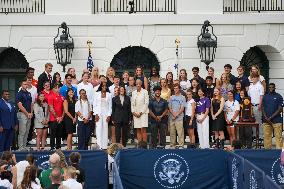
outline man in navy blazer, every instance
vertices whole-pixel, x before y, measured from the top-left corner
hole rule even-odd
[[[2,93],[2,97],[0,100],[0,152],[10,150],[10,146],[11,147],[14,135],[14,131],[18,129],[18,125],[17,112],[15,106],[10,102],[9,101],[9,95],[10,97],[9,91],[5,90],[3,90]]]

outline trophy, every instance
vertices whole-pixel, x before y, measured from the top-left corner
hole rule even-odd
[[[250,97],[245,97],[242,104],[241,103],[240,118],[240,122],[255,122],[255,118],[253,114],[252,104],[251,101]]]

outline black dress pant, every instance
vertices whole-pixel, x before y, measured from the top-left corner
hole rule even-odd
[[[61,142],[62,130],[62,126],[63,128],[62,124],[57,122],[58,121],[54,121],[49,123],[50,129],[50,143],[51,149],[55,149],[55,139],[56,141],[56,149],[60,149],[61,147]]]
[[[159,144],[161,144],[159,145],[165,147],[166,143],[166,134],[167,124],[165,123],[159,122],[155,122],[157,123],[152,123],[151,126],[151,146],[152,148],[156,148],[157,147],[158,139],[159,137],[160,141]],[[158,134],[159,131],[159,136]]]
[[[128,137],[128,123],[120,122],[121,123],[116,123],[115,126],[116,142],[116,143],[120,143],[120,138],[122,141],[122,145],[125,146],[126,146],[127,141]]]
[[[243,146],[246,146],[248,148],[252,148],[252,127],[240,127],[239,130],[239,138],[241,141]]]

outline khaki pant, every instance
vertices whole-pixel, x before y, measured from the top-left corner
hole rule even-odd
[[[267,123],[263,123],[264,141],[264,148],[267,149],[271,149],[272,147],[272,134],[274,130],[276,149],[281,149],[282,147],[282,123],[276,123],[272,125],[272,126]]]
[[[171,146],[175,146],[176,144],[176,131],[178,135],[178,140],[179,146],[183,146],[184,144],[184,135],[183,120],[178,121],[172,120],[170,122],[170,144]]]
[[[31,123],[31,119],[28,119],[26,115],[24,113],[20,112],[19,111],[17,115],[19,122],[19,129],[18,142],[19,150],[22,150],[26,148],[27,140],[28,136]]]

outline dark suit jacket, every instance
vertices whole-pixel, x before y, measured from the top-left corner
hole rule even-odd
[[[49,81],[51,82],[50,83],[50,85],[52,81],[50,81],[48,77],[46,73],[44,71],[41,75],[40,73],[40,77],[39,75],[38,80],[37,91],[38,93],[42,91],[44,88],[43,86],[44,82]]]
[[[112,121],[115,123],[119,123],[123,122],[125,123],[129,123],[132,117],[131,108],[131,104],[130,97],[126,96],[124,98],[123,106],[121,103],[120,98],[119,96],[115,96],[112,100]]]
[[[11,129],[15,127],[15,125],[18,125],[17,112],[16,108],[15,108],[14,104],[10,103],[12,108],[11,110],[11,112],[9,108],[2,98],[0,100],[0,126],[4,128],[5,129]]]

